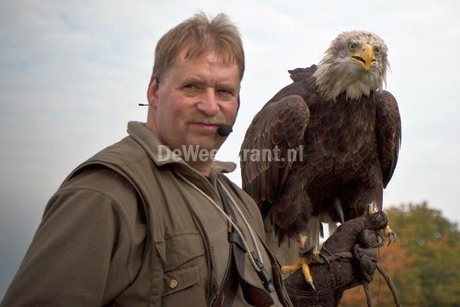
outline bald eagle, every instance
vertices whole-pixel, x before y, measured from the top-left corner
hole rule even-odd
[[[374,33],[362,31],[341,32],[331,43],[319,64],[289,71],[293,83],[280,90],[254,117],[247,131],[240,150],[241,172],[243,189],[255,199],[262,213],[266,226],[268,244],[283,264],[294,262],[299,257],[298,244],[291,244],[291,239],[298,240],[300,235],[306,236],[306,242],[302,243],[311,256],[308,262],[315,259],[314,255],[317,251],[323,223],[334,225],[368,213],[370,203],[382,210],[383,190],[388,184],[396,167],[401,140],[401,122],[397,102],[391,93],[383,89],[389,67],[387,47],[382,39]],[[311,282],[311,278],[306,275],[307,281]]]

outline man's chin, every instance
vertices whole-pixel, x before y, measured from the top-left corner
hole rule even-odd
[[[185,156],[196,156],[201,155],[201,157],[210,157],[214,158],[214,157],[221,145],[221,143],[217,143],[208,139],[207,140],[199,139],[195,139],[191,141],[184,145],[182,145],[177,149]]]
[[[223,143],[223,139],[222,141],[220,137],[215,136],[211,137],[207,136],[203,136],[199,137],[195,137],[192,142],[188,143],[191,144],[195,144],[192,146],[197,146],[201,149],[209,151],[216,151],[220,148]]]

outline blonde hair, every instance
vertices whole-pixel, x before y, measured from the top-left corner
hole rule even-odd
[[[240,80],[242,80],[245,68],[245,64],[244,53],[241,36],[236,26],[231,23],[228,17],[224,14],[219,14],[214,18],[209,18],[202,12],[186,20],[170,30],[159,39],[155,51],[155,59],[153,69],[153,73],[159,80],[165,75],[177,57],[182,48],[187,47],[186,58],[192,58],[197,57],[206,52],[212,51],[220,55],[225,63],[235,63],[238,67],[240,76]]]

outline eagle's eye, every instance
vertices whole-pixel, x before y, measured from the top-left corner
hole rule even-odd
[[[352,42],[350,42],[348,46],[350,51],[353,52],[356,50],[357,46],[357,44]]]
[[[377,55],[380,51],[380,47],[376,46],[375,48],[374,46],[374,51]]]

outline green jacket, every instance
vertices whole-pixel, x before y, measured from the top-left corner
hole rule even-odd
[[[215,161],[209,178],[205,178],[159,143],[155,136],[140,123],[130,122],[128,126],[128,137],[100,152],[78,167],[71,173],[48,203],[41,223],[17,274],[6,294],[1,306],[208,306],[214,301],[219,291],[229,260],[226,219],[212,203],[223,206],[216,187],[219,180],[244,214],[257,234],[256,244],[261,248],[264,235],[263,222],[257,207],[249,196],[226,178],[222,173],[234,170],[235,164]],[[282,284],[277,263],[271,264],[267,249],[262,247],[263,260],[275,283],[276,292],[271,293],[276,305],[291,305]],[[256,273],[246,260],[245,278],[263,287]],[[250,238],[247,228],[241,227],[243,233],[251,250],[256,247]],[[247,306],[239,290],[233,306]],[[238,225],[243,224],[241,217],[237,217]]]

